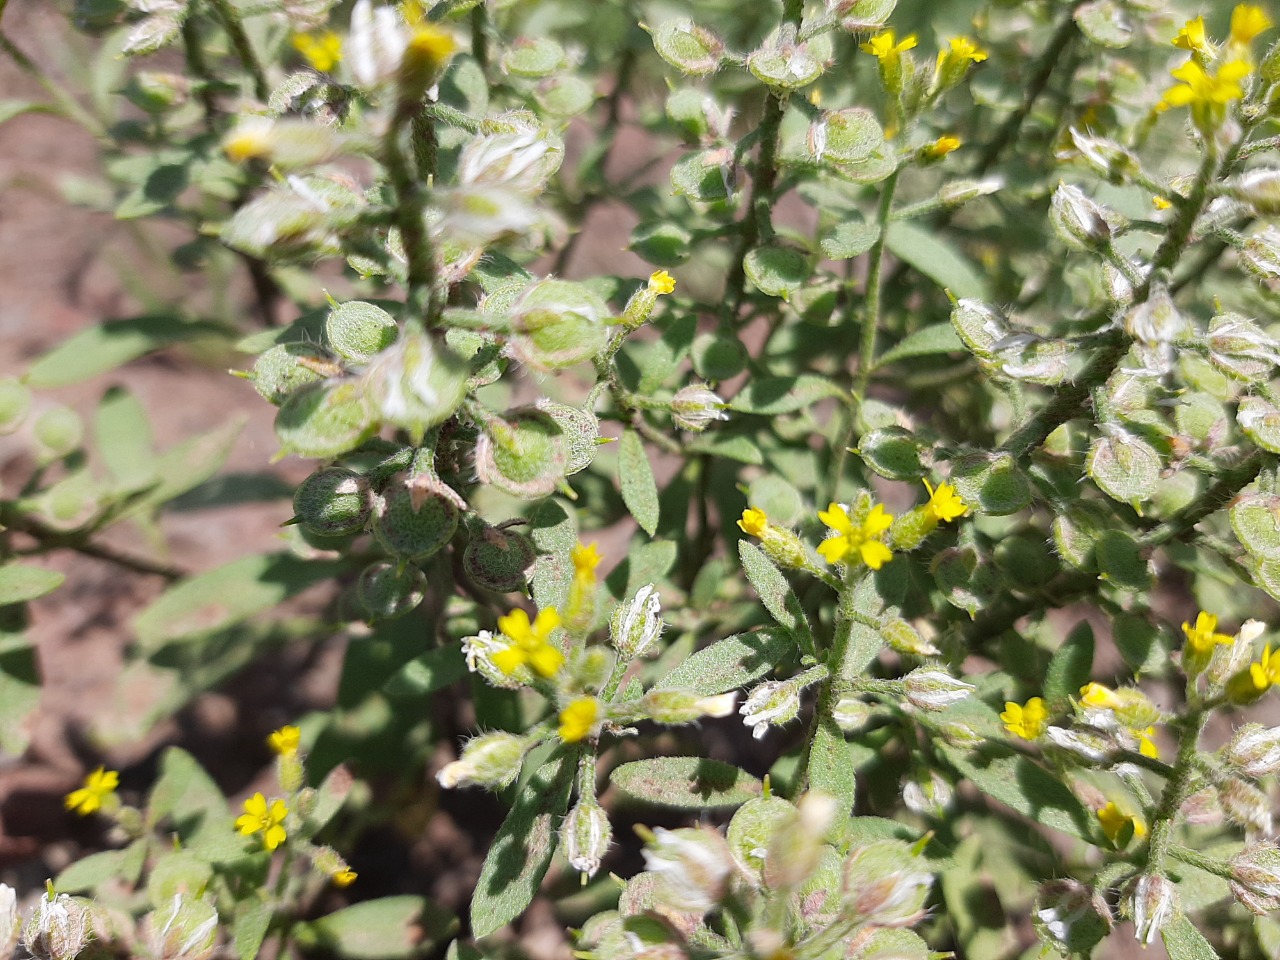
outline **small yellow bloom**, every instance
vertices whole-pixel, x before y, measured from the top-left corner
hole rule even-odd
[[[335,886],[342,888],[347,887],[354,883],[358,876],[357,872],[347,867],[345,867],[335,873],[330,877]]]
[[[404,55],[406,60],[433,69],[439,69],[453,54],[458,48],[457,40],[452,34],[430,23],[423,23],[416,28],[410,38]]]
[[[923,482],[931,497],[925,506],[937,522],[949,522],[966,515],[969,508],[958,495],[953,485],[946,483],[940,484],[935,490],[926,478]]]
[[[873,36],[859,46],[862,50],[874,56],[883,63],[887,61],[896,61],[903,52],[915,48],[917,44],[917,37],[913,34],[906,36],[901,42],[895,43],[895,32],[891,28]]]
[[[744,533],[757,538],[762,538],[768,525],[768,518],[764,510],[750,507],[744,510],[740,519],[737,524]]]
[[[587,737],[595,726],[599,717],[599,703],[594,697],[581,697],[571,702],[560,712],[558,734],[564,742],[578,742]]]
[[[819,511],[818,518],[829,527],[836,531],[836,535],[825,540],[818,546],[818,551],[829,564],[843,562],[852,554],[872,570],[878,570],[892,559],[892,551],[879,539],[892,524],[893,517],[885,511],[883,504],[877,504],[859,526],[855,526],[845,507],[837,503],[831,503],[827,511]]]
[[[342,41],[338,34],[331,31],[324,31],[317,34],[295,34],[292,38],[292,45],[314,69],[320,72],[327,72],[333,69],[342,58]]]
[[[1246,47],[1259,35],[1275,25],[1261,6],[1252,4],[1239,4],[1233,10],[1230,25],[1229,41],[1233,46]]]
[[[495,666],[509,676],[522,666],[527,665],[543,678],[549,678],[558,673],[564,662],[564,653],[548,642],[549,635],[561,624],[560,615],[554,607],[540,610],[532,624],[527,613],[521,607],[498,619],[498,628],[512,642],[510,646],[494,654],[492,659]]]
[[[1233,644],[1233,637],[1215,632],[1218,620],[1216,616],[1202,611],[1198,614],[1194,627],[1184,621],[1182,628],[1186,637],[1186,649],[1204,658],[1211,654],[1215,646]]]
[[[1260,660],[1250,665],[1250,676],[1256,689],[1260,692],[1264,692],[1272,686],[1280,682],[1280,650],[1277,650],[1274,654],[1269,643],[1265,648]]]
[[[1225,105],[1244,96],[1244,89],[1240,82],[1250,74],[1250,65],[1244,60],[1233,60],[1223,64],[1214,74],[1210,74],[1194,59],[1171,71],[1171,75],[1180,82],[1166,90],[1160,103],[1160,108],[1189,106],[1194,109]]]
[[[973,41],[969,37],[960,36],[949,39],[949,50],[939,52],[939,64],[944,59],[952,59],[958,62],[963,61],[977,63],[985,61],[988,55]]]
[[[963,142],[959,138],[951,135],[945,135],[938,138],[932,143],[925,146],[922,151],[926,159],[937,160],[959,149]]]
[[[1152,197],[1152,202],[1156,209],[1163,211],[1171,208],[1173,205],[1169,200],[1161,196],[1157,195]]]
[[[1087,706],[1102,709],[1116,709],[1123,705],[1120,697],[1113,691],[1104,685],[1091,681],[1080,689],[1081,702]]]
[[[575,570],[575,576],[580,579],[594,579],[596,569],[602,561],[602,556],[595,541],[585,547],[580,544],[575,545],[572,551],[572,560]]]
[[[284,757],[290,757],[296,755],[300,745],[301,731],[297,726],[287,725],[270,734],[267,740],[269,747],[277,754]]]
[[[82,787],[67,794],[64,801],[66,809],[75,811],[83,816],[88,816],[102,808],[104,801],[113,796],[119,784],[119,772],[109,771],[101,766],[85,777]]]
[[[241,124],[227,135],[222,144],[225,154],[233,163],[243,163],[250,160],[266,158],[271,155],[274,145],[270,121],[260,122],[255,120]]]
[[[1123,813],[1113,800],[1097,810],[1096,814],[1104,832],[1112,844],[1116,844],[1126,825],[1132,824],[1134,836],[1140,837],[1146,834],[1146,827],[1140,818]]]
[[[658,295],[672,294],[676,286],[676,280],[665,270],[659,270],[650,275],[648,284],[651,291]]]
[[[1191,20],[1188,20],[1172,41],[1173,45],[1182,49],[1205,55],[1213,51],[1207,36],[1203,17],[1199,16]]]
[[[251,836],[256,833],[262,833],[264,846],[269,850],[273,851],[285,841],[287,834],[282,824],[287,817],[288,809],[284,801],[279,798],[268,803],[262,792],[258,792],[244,801],[243,808],[244,812],[235,822],[236,829],[242,836]]]
[[[1044,699],[1035,696],[1022,705],[1011,701],[1005,703],[1005,711],[999,715],[1008,732],[1023,739],[1034,740],[1040,736],[1044,729],[1048,714]]]
[[[1159,749],[1157,745],[1154,741],[1155,730],[1155,726],[1150,726],[1142,731],[1137,731],[1139,740],[1139,751],[1141,755],[1154,759],[1159,759]]]
[[[400,5],[401,14],[406,23],[415,27],[425,19],[426,13],[420,0],[405,0]]]

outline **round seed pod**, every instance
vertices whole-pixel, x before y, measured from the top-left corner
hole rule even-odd
[[[477,475],[481,481],[507,494],[524,499],[535,499],[551,494],[565,475],[569,463],[568,446],[560,426],[551,416],[532,407],[508,412],[505,418],[494,418],[481,425],[481,433],[476,445],[475,462]]]
[[[59,459],[69,454],[79,447],[83,438],[83,423],[78,414],[70,408],[59,406],[47,410],[36,419],[34,425],[34,436],[40,446],[40,462],[45,463]]]
[[[306,478],[296,491],[293,500],[295,517],[309,532],[323,536],[339,536],[354,533],[365,527],[372,509],[371,492],[367,479],[354,471],[338,467],[329,467],[317,471]]]
[[[360,575],[357,585],[357,594],[370,622],[395,619],[409,613],[423,601],[428,580],[420,569],[410,564],[399,565],[386,562],[377,562],[367,567]]]
[[[325,329],[327,340],[332,349],[345,359],[357,363],[366,363],[376,354],[390,346],[397,338],[398,326],[394,318],[384,310],[370,303],[359,301],[353,301],[338,305],[327,317]]]
[[[536,406],[553,419],[560,427],[568,449],[568,461],[565,471],[566,476],[574,475],[589,466],[593,460],[599,445],[599,421],[591,411],[543,399]]]
[[[313,383],[291,395],[278,412],[275,423],[275,431],[283,449],[299,456],[329,460],[359,446],[376,428],[365,384],[360,381],[342,381],[330,384]]]
[[[515,531],[486,526],[468,542],[463,558],[464,568],[471,579],[484,588],[502,593],[524,589],[536,558],[535,546],[527,537]]]
[[[451,540],[457,528],[459,520],[459,508],[446,498],[421,491],[410,491],[401,484],[392,484],[382,496],[376,498],[373,522],[373,531],[379,542],[390,552],[400,557],[416,560],[420,560],[435,554]]]
[[[14,433],[25,419],[29,411],[31,403],[31,395],[29,390],[14,377],[0,379],[0,435]]]
[[[305,385],[321,379],[322,375],[319,371],[330,366],[337,366],[313,347],[299,343],[287,343],[271,347],[257,358],[250,378],[259,395],[278,407],[292,394]]]
[[[513,326],[517,333],[510,341],[512,353],[522,361],[540,369],[559,370],[591,359],[603,350],[610,335],[606,324],[611,315],[607,304],[587,286],[567,281],[550,279],[536,283],[527,290],[513,308]]]

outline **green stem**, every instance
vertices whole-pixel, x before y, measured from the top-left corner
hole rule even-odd
[[[860,344],[858,377],[854,389],[854,395],[859,408],[865,398],[874,366],[876,341],[880,319],[883,284],[883,270],[886,235],[900,171],[899,167],[885,182],[880,198],[877,215],[879,234],[869,253],[869,265],[866,286],[866,300]]]
[[[241,22],[239,13],[228,0],[208,0],[226,32],[237,57],[252,79],[255,96],[264,103],[269,99],[270,91],[265,71],[253,48]]]
[[[21,70],[30,76],[53,98],[59,111],[67,118],[81,125],[93,136],[100,139],[105,137],[107,132],[103,123],[79,103],[72,94],[65,90],[50,77],[4,34],[0,33],[0,50],[8,55]]]
[[[401,146],[401,132],[412,125],[414,116],[418,113],[415,103],[400,103],[383,141],[383,158],[396,196],[395,213],[407,260],[407,282],[406,311],[409,322],[427,328],[434,326],[443,312],[443,298],[439,296],[434,248],[425,224],[425,199],[422,186],[415,177]]]
[[[1201,734],[1208,717],[1208,712],[1202,708],[1192,711],[1186,718],[1180,734],[1178,750],[1173,766],[1173,770],[1162,792],[1159,805],[1154,815],[1147,856],[1147,870],[1160,871],[1171,844],[1174,818],[1185,799],[1196,772],[1196,759]]]

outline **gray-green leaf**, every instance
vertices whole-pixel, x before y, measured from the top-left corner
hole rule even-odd
[[[700,757],[663,757],[636,761],[619,765],[611,775],[611,781],[629,796],[658,805],[687,809],[738,806],[763,793],[762,781],[729,764]]]
[[[618,458],[622,497],[626,505],[641,527],[651,536],[656,532],[659,519],[659,508],[658,493],[651,466],[643,444],[638,434],[631,430],[626,430],[621,437]]]

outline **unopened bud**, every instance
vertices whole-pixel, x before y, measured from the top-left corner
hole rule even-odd
[[[36,960],[74,960],[88,943],[91,937],[90,921],[86,902],[61,894],[55,895],[50,888],[42,897],[23,930],[23,945]]]
[[[1046,728],[1045,734],[1050,741],[1059,747],[1087,761],[1098,764],[1109,763],[1115,754],[1115,745],[1103,737],[1094,734],[1053,726]]]
[[[610,621],[610,638],[614,647],[624,660],[632,660],[642,656],[654,648],[661,635],[664,625],[661,613],[659,596],[653,584],[646,584],[640,588],[628,603],[617,607]]]
[[[1256,724],[1248,724],[1238,730],[1223,752],[1223,760],[1243,776],[1255,780],[1280,772],[1280,727],[1266,727]]]
[[[1280,363],[1280,344],[1264,332],[1251,320],[1236,314],[1223,314],[1214,317],[1210,323],[1207,339],[1210,361],[1222,372],[1236,379],[1247,381],[1270,377],[1272,372]]]
[[[589,876],[594,876],[611,843],[612,831],[607,814],[593,798],[582,798],[570,810],[561,827],[561,839],[568,861],[573,868]]]
[[[904,678],[904,690],[907,700],[918,709],[933,711],[941,710],[965,699],[976,689],[973,685],[935,668],[921,667],[913,671]]]
[[[1145,945],[1151,944],[1159,932],[1178,910],[1178,897],[1174,884],[1161,874],[1144,874],[1131,886],[1129,908],[1135,927],[1135,938]]]
[[[1267,840],[1250,844],[1230,859],[1229,864],[1232,876],[1230,882],[1231,892],[1239,902],[1252,912],[1261,916],[1280,909],[1280,848]]]
[[[1228,818],[1236,823],[1264,834],[1270,834],[1272,827],[1271,805],[1266,795],[1259,789],[1239,778],[1231,777],[1217,787],[1218,801],[1223,811]]]
[[[1043,942],[1064,954],[1087,953],[1106,936],[1112,926],[1111,912],[1098,892],[1073,880],[1053,880],[1042,884],[1037,894],[1032,921],[1037,934]]]
[[[957,334],[968,350],[981,360],[994,360],[994,346],[1009,336],[1011,331],[1008,319],[1000,310],[980,300],[969,298],[963,298],[955,302],[951,313],[950,321]]]
[[[762,740],[771,725],[782,725],[796,718],[800,709],[799,688],[791,681],[767,681],[756,686],[739,709],[745,725],[751,729],[753,738]]]
[[[696,433],[702,432],[710,424],[718,420],[728,420],[729,416],[725,411],[726,404],[718,395],[703,384],[693,384],[683,388],[676,393],[670,403],[674,424],[681,429]]]
[[[708,829],[685,829],[671,830],[656,828],[653,832],[653,839],[643,850],[646,870],[657,877],[654,893],[656,900],[684,912],[706,913],[718,904],[728,893],[733,871],[733,860],[726,841],[718,832]]]
[[[938,193],[938,199],[945,207],[956,207],[976,199],[996,193],[1005,185],[1002,177],[988,177],[980,180],[971,180],[965,179],[948,182],[942,186]]]
[[[847,696],[839,699],[832,711],[832,717],[843,732],[847,734],[856,732],[862,729],[871,718],[874,712],[872,705],[857,697]]]
[[[1273,226],[1269,226],[1248,239],[1238,255],[1241,263],[1246,270],[1262,281],[1280,281],[1280,230]]]
[[[494,732],[473,738],[464,746],[461,757],[442,768],[437,775],[437,780],[445,789],[472,784],[492,789],[508,786],[518,775],[524,754],[530,745],[526,739],[505,732]]]
[[[987,738],[982,736],[966,724],[957,722],[943,723],[937,728],[939,733],[947,744],[954,747],[964,749],[975,747],[987,742]]]
[[[905,780],[902,787],[902,796],[905,806],[917,814],[937,817],[943,814],[953,798],[952,785],[937,771],[917,771]]]
[[[1084,249],[1094,249],[1109,244],[1112,238],[1112,231],[1103,207],[1089,197],[1077,187],[1061,182],[1051,198],[1050,220],[1062,239],[1070,245]]]
[[[1265,216],[1280,214],[1280,170],[1268,168],[1250,170],[1228,182],[1226,187],[1232,197],[1250,205],[1256,212]]]
[[[1126,332],[1141,344],[1150,346],[1172,344],[1192,331],[1189,322],[1176,307],[1167,289],[1157,286],[1145,301],[1128,310],[1123,321]]]
[[[1115,141],[1085,133],[1073,127],[1069,132],[1072,142],[1080,157],[1096,172],[1112,183],[1122,183],[1139,169],[1138,159],[1133,153]]]
[[[732,713],[737,694],[733,692],[714,696],[704,696],[687,691],[669,690],[654,690],[646,694],[640,701],[641,708],[649,719],[662,724],[675,725],[691,723],[705,717],[724,717]]]

